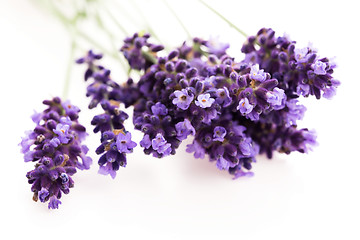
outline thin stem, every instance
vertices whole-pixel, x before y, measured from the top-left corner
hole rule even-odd
[[[72,40],[70,52],[70,59],[68,62],[67,71],[66,71],[64,87],[63,88],[63,93],[62,95],[64,99],[67,99],[69,91],[71,76],[72,70],[74,63],[74,57],[76,48],[76,44],[74,38]]]
[[[226,22],[237,31],[245,37],[247,38],[248,36],[245,32],[240,29],[229,20],[226,18],[221,14],[217,11],[202,0],[200,0],[198,1],[214,13],[220,17],[220,18]]]
[[[192,39],[192,36],[186,27],[181,20],[177,14],[174,10],[166,0],[163,0],[163,1],[166,6],[174,16],[183,29],[187,35],[188,38],[191,39]]]

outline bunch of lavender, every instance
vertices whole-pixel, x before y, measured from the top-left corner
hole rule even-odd
[[[113,179],[120,167],[126,167],[127,161],[126,154],[132,152],[132,150],[137,144],[131,140],[131,133],[125,130],[123,123],[129,117],[126,113],[120,110],[120,98],[127,106],[130,99],[122,99],[121,89],[119,85],[111,79],[109,70],[100,65],[97,65],[96,61],[102,58],[102,54],[95,54],[91,51],[89,51],[86,56],[77,60],[77,64],[87,64],[87,69],[84,76],[85,81],[92,81],[92,83],[88,85],[86,95],[91,98],[89,109],[92,109],[96,107],[100,104],[104,112],[93,117],[91,124],[95,126],[94,133],[101,132],[101,145],[96,149],[96,153],[101,156],[98,161],[99,167],[99,173],[105,175],[109,174]],[[131,86],[131,79],[126,83]]]
[[[135,82],[131,78],[123,85],[107,84],[106,95],[118,103],[123,102],[126,107],[134,105],[133,120],[135,128],[144,134],[140,144],[146,154],[151,154],[156,157],[164,157],[175,153],[181,142],[191,135],[195,136],[193,142],[187,146],[187,152],[193,152],[196,158],[209,157],[210,161],[214,161],[219,169],[227,170],[236,177],[252,174],[250,170],[257,154],[265,152],[270,159],[275,151],[289,153],[294,151],[307,152],[316,142],[315,132],[304,129],[297,129],[296,121],[302,118],[306,108],[298,103],[298,95],[309,89],[304,96],[312,95],[319,96],[318,92],[323,91],[325,96],[333,94],[339,82],[332,78],[334,65],[325,58],[319,58],[313,50],[308,50],[303,57],[295,54],[305,50],[298,50],[293,42],[284,37],[275,38],[273,31],[261,29],[260,33],[267,37],[250,37],[242,49],[247,54],[244,60],[237,61],[226,53],[229,44],[218,43],[212,39],[208,41],[196,37],[191,44],[186,43],[160,58],[157,53],[163,50],[163,46],[149,43],[149,34],[137,34],[125,39],[125,43],[121,50],[128,61],[131,69],[140,71],[140,79]],[[92,59],[88,64],[88,69],[94,76],[105,69],[94,64]]]
[[[53,209],[58,208],[62,194],[68,194],[70,190],[75,184],[71,176],[76,173],[77,169],[83,170],[89,169],[92,162],[91,158],[87,156],[88,148],[82,142],[86,136],[86,131],[85,127],[78,123],[78,117],[79,109],[68,101],[62,102],[60,98],[56,97],[51,100],[46,100],[42,102],[49,107],[41,113],[37,113],[33,115],[32,119],[37,126],[31,131],[26,132],[26,136],[22,138],[20,145],[23,153],[25,162],[35,162],[35,169],[28,172],[26,176],[31,187],[31,191],[34,192],[33,201],[49,202],[47,207]]]

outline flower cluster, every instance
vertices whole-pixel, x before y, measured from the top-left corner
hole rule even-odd
[[[35,169],[30,171],[26,175],[29,183],[32,184],[31,189],[34,193],[33,198],[34,201],[49,202],[47,207],[53,209],[58,208],[62,194],[68,194],[70,188],[74,187],[74,182],[71,176],[76,173],[77,169],[83,170],[89,168],[92,162],[91,158],[87,156],[88,148],[82,142],[86,136],[86,131],[85,127],[78,123],[78,113],[80,110],[76,106],[72,105],[68,101],[62,102],[60,98],[56,97],[51,100],[45,100],[43,103],[49,107],[41,113],[35,113],[32,118],[34,122],[37,126],[31,131],[26,132],[26,136],[22,138],[20,145],[22,149],[21,150],[24,155],[25,162],[35,162]]]
[[[315,95],[319,99],[321,95],[328,98],[335,93],[335,89],[340,83],[331,76],[335,66],[328,58],[320,58],[314,49],[297,49],[294,42],[285,37],[275,37],[275,33],[270,29],[263,29],[254,37],[250,37],[241,49],[246,55],[242,61],[237,61],[225,52],[230,46],[214,39],[206,40],[194,38],[191,44],[185,42],[179,47],[166,54],[162,52],[163,46],[149,43],[150,34],[136,34],[124,40],[124,44],[121,49],[131,68],[141,73],[137,82],[131,79],[121,86],[109,79],[110,71],[93,63],[102,57],[89,51],[88,56],[78,61],[89,64],[85,76],[89,76],[90,71],[95,82],[89,86],[96,86],[97,90],[87,94],[98,102],[106,96],[106,104],[101,104],[107,114],[98,120],[93,120],[94,124],[107,123],[116,116],[110,112],[123,113],[117,109],[119,103],[124,103],[125,107],[134,106],[133,121],[135,128],[144,134],[140,144],[146,154],[151,154],[156,157],[164,157],[175,153],[181,142],[192,134],[193,142],[187,146],[187,152],[193,153],[196,158],[208,156],[210,161],[214,161],[219,169],[229,171],[235,178],[252,174],[250,170],[257,154],[265,152],[270,159],[275,151],[289,153],[295,151],[305,153],[316,143],[315,133],[306,129],[297,129],[296,122],[302,118],[306,108],[299,103],[299,96]],[[136,144],[132,141],[130,133],[123,129],[122,123],[126,115],[115,128],[114,124],[108,124],[104,127],[96,126],[102,133],[102,145],[96,150],[99,154],[106,152],[99,160],[100,165],[108,164],[102,170],[111,174],[126,163],[125,153],[129,153]]]
[[[99,155],[102,154],[98,161],[100,166],[99,173],[105,175],[109,174],[114,179],[117,171],[121,165],[121,167],[126,167],[126,153],[130,153],[137,144],[131,140],[131,132],[126,132],[123,125],[128,116],[125,112],[120,110],[120,103],[124,102],[126,106],[133,104],[133,99],[138,97],[138,95],[132,91],[132,81],[130,78],[126,84],[127,91],[129,94],[125,94],[122,88],[115,82],[111,79],[110,70],[96,63],[96,61],[102,58],[102,54],[95,54],[90,50],[85,57],[81,58],[76,61],[78,64],[87,63],[87,69],[84,77],[86,81],[93,81],[88,85],[86,95],[92,99],[89,105],[90,109],[94,108],[100,104],[104,112],[93,117],[91,124],[95,126],[94,133],[101,132],[101,143],[95,152]],[[125,98],[131,94],[130,98]]]

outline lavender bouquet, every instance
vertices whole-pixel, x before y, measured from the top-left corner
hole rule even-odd
[[[231,44],[219,42],[215,39],[206,40],[196,37],[171,50],[165,51],[165,46],[151,41],[151,34],[140,32],[126,37],[120,50],[129,65],[129,72],[137,72],[136,77],[130,77],[125,81],[115,81],[111,76],[111,70],[100,63],[103,54],[89,50],[84,57],[77,59],[76,63],[86,65],[84,80],[88,83],[86,96],[90,98],[89,109],[102,108],[102,113],[93,117],[90,123],[94,126],[93,133],[100,133],[100,145],[94,150],[98,156],[99,173],[115,177],[120,167],[126,167],[129,155],[138,144],[145,154],[160,158],[175,154],[182,141],[192,135],[193,141],[187,145],[186,151],[193,154],[195,158],[208,158],[218,169],[228,171],[235,179],[245,176],[252,176],[252,164],[256,162],[256,155],[265,153],[268,158],[272,158],[274,151],[289,154],[295,151],[306,153],[317,143],[315,131],[297,127],[297,121],[303,118],[306,108],[301,102],[301,97],[332,98],[340,83],[331,76],[336,65],[328,58],[320,57],[312,47],[300,48],[286,36],[277,36],[271,28],[262,28],[253,36],[248,36],[241,49],[245,57],[240,62],[226,52]],[[35,169],[26,174],[36,201],[49,202],[49,208],[58,208],[62,193],[67,194],[74,183],[71,177],[77,170],[89,169],[92,160],[86,155],[89,149],[80,142],[86,137],[86,129],[78,123],[78,108],[57,98],[43,102],[49,107],[44,111],[33,116],[33,120],[37,125],[33,131],[28,132],[21,142],[22,151],[26,162],[31,161],[36,163]],[[131,133],[124,128],[124,121],[128,119],[128,114],[122,110],[122,104],[126,108],[133,106],[132,121],[135,128],[143,133],[143,139],[138,143],[134,142],[131,137]],[[218,15],[214,9],[204,3],[203,4]],[[231,25],[227,19],[220,15],[226,21]]]

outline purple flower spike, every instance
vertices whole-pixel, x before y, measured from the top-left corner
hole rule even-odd
[[[184,110],[188,109],[189,106],[193,100],[193,96],[191,96],[189,95],[187,90],[183,89],[180,91],[178,90],[174,91],[175,98],[172,100],[172,103],[181,109]]]
[[[263,69],[259,70],[259,66],[260,65],[256,64],[251,67],[250,76],[250,78],[257,81],[262,82],[265,80],[266,80],[266,74]]]
[[[313,64],[311,66],[313,69],[315,74],[320,75],[325,75],[326,73],[326,63],[325,63],[321,61],[318,60]]]
[[[218,126],[214,128],[213,141],[218,141],[223,142],[227,132],[225,128],[220,126]]]
[[[206,108],[211,107],[211,106],[215,101],[215,99],[211,98],[209,93],[205,93],[207,94],[201,94],[198,96],[196,101],[195,102],[196,105],[202,108]]]
[[[80,159],[87,159],[87,170],[91,162],[91,158],[86,155],[87,151],[87,147],[81,143],[86,133],[85,127],[78,123],[78,110],[67,112],[65,108],[67,104],[62,103],[60,98],[56,97],[51,100],[46,100],[42,102],[49,107],[38,116],[41,118],[34,122],[38,124],[33,131],[27,132],[27,137],[22,139],[21,145],[25,161],[35,162],[35,169],[29,171],[26,175],[29,184],[31,184],[31,190],[34,194],[33,201],[48,202],[49,209],[57,209],[59,205],[62,194],[68,194],[74,185],[74,182],[71,176],[76,173],[77,169],[84,170],[80,165]]]
[[[250,104],[248,99],[246,98],[242,98],[240,101],[238,107],[237,105],[237,110],[239,110],[241,114],[246,115],[244,114],[248,114],[253,110],[254,106]]]
[[[116,139],[116,145],[120,153],[128,153],[132,152],[132,150],[137,144],[133,141],[131,139],[131,133],[129,132],[125,133],[127,134],[119,133]]]

